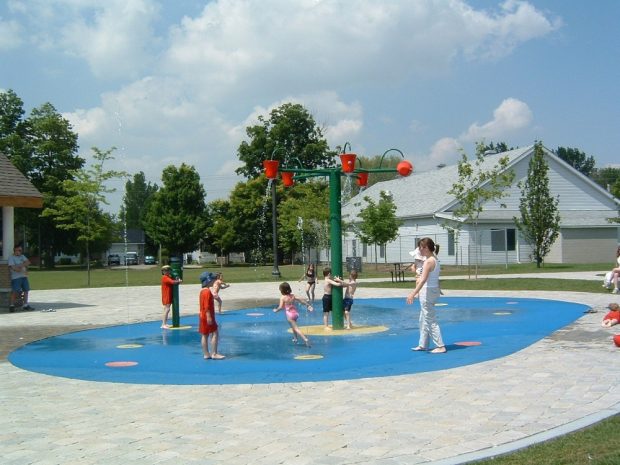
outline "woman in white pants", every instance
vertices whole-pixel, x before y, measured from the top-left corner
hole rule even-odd
[[[415,351],[424,351],[428,349],[429,345],[429,339],[431,339],[436,347],[430,352],[436,354],[446,352],[446,348],[443,342],[440,328],[436,320],[435,303],[440,295],[439,281],[440,267],[439,263],[434,254],[436,247],[433,240],[429,238],[424,238],[420,240],[418,248],[423,257],[425,258],[421,276],[417,281],[415,289],[407,296],[407,304],[412,304],[416,296],[419,296],[421,308],[419,322],[420,332],[419,345],[411,349]]]

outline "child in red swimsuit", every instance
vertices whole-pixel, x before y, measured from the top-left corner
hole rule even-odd
[[[310,347],[309,339],[303,334],[296,323],[299,316],[298,310],[295,305],[296,301],[305,304],[309,311],[313,311],[313,307],[307,301],[296,298],[294,294],[292,294],[292,290],[289,283],[284,282],[278,287],[282,295],[279,302],[279,306],[273,309],[274,312],[278,312],[283,309],[285,310],[286,317],[293,333],[293,342],[297,343],[299,337],[303,340],[306,346]]]

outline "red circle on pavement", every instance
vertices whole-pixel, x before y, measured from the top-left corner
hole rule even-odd
[[[482,344],[481,342],[477,341],[464,341],[460,342],[456,342],[455,345],[462,346],[478,346]]]
[[[111,367],[129,367],[133,366],[138,365],[138,362],[132,361],[112,361],[114,362],[109,362],[105,363],[106,366]]]

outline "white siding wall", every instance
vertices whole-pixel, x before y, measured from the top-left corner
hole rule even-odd
[[[612,199],[602,196],[600,190],[581,176],[555,155],[545,157],[549,167],[548,175],[549,179],[549,189],[553,196],[559,195],[559,210],[572,210],[587,211],[616,209],[617,207]],[[526,180],[530,157],[526,157],[513,167],[515,174],[515,180],[512,186],[507,190],[509,196],[497,201],[485,204],[485,211],[501,210],[500,204],[505,204],[508,210],[513,210],[518,212],[521,195],[518,183]]]
[[[558,244],[554,244],[554,249],[561,249],[560,253],[555,252],[553,256],[549,255],[545,261],[549,263],[603,263],[607,262],[613,264],[617,247],[616,234],[615,230],[607,228],[582,228],[580,229],[562,229],[561,234],[562,240]]]

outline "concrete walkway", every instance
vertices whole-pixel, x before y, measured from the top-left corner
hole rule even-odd
[[[38,310],[54,310],[0,314],[0,443],[3,464],[117,464],[121,463],[202,464],[418,464],[457,464],[523,447],[582,427],[620,411],[620,366],[612,335],[620,331],[600,327],[605,305],[619,297],[603,294],[540,292],[446,292],[451,296],[537,297],[577,302],[591,306],[597,313],[588,313],[573,324],[508,357],[479,364],[431,373],[346,381],[257,385],[195,386],[143,385],[100,383],[52,377],[18,369],[5,360],[9,350],[31,340],[78,329],[160,319],[159,286],[152,287],[33,292],[32,302]],[[276,283],[234,284],[222,294],[226,310],[275,303],[279,295]],[[199,285],[181,285],[182,315],[195,314]],[[404,296],[402,289],[368,289],[360,286],[359,297]]]

